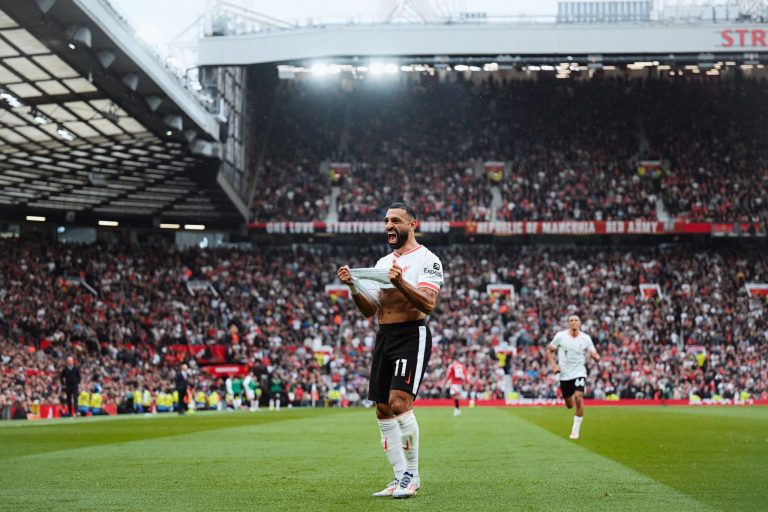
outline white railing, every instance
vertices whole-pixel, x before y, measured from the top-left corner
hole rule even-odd
[[[283,20],[221,0],[217,2],[212,9],[205,14],[206,19],[201,37],[220,36],[233,36],[286,30],[309,29],[318,29],[347,26],[437,24],[446,25],[461,24],[518,25],[553,24],[559,22],[594,23],[620,23],[624,22],[645,23],[685,23],[689,24],[730,21],[761,21],[755,14],[758,10],[753,4],[748,10],[744,3],[732,0],[707,0],[703,2],[678,1],[632,2],[653,5],[649,15],[641,19],[637,16],[624,19],[606,21],[598,17],[591,18],[582,16],[567,20],[562,16],[564,5],[569,7],[578,3],[569,1],[553,5],[553,9],[560,11],[549,14],[510,14],[483,12],[442,12],[438,15],[428,18],[404,15],[386,18],[372,15],[354,15],[295,18],[291,20]],[[589,1],[577,2],[586,10],[585,4],[619,4],[610,0],[601,2]],[[750,3],[764,4],[768,16],[768,0],[754,0]],[[741,16],[741,12],[752,16]],[[768,22],[768,17],[762,21]]]
[[[163,66],[169,76],[173,77],[183,88],[189,92],[194,99],[210,112],[214,112],[216,106],[212,98],[202,92],[202,87],[198,79],[196,69],[192,69],[197,63],[185,62],[172,55],[168,48],[164,48],[143,39],[140,35],[140,31],[135,27],[130,18],[118,3],[107,0],[97,0],[114,15],[115,19],[124,25],[133,36],[135,41],[140,45]],[[198,20],[202,23],[202,17]]]

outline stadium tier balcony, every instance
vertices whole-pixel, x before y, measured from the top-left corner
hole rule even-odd
[[[589,81],[458,81],[441,83],[426,78],[384,88],[362,83],[351,89],[320,87],[298,81],[281,82],[260,179],[260,190],[253,204],[253,221],[325,221],[330,215],[340,221],[378,220],[389,203],[406,199],[428,221],[576,221],[646,220],[704,222],[764,222],[768,209],[762,193],[768,179],[765,123],[768,89],[762,79],[727,80],[704,77],[697,79],[593,79]],[[347,162],[350,173],[331,183],[324,162]],[[504,163],[503,173],[490,179],[481,165],[490,160]],[[338,198],[332,202],[333,187],[338,187]]]

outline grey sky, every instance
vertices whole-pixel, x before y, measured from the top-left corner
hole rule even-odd
[[[167,44],[188,27],[209,8],[215,4],[215,0],[110,0],[117,8],[123,12],[145,39],[159,45]],[[232,4],[240,5],[256,12],[278,18],[284,21],[306,23],[306,19],[323,20],[363,19],[368,20],[378,17],[391,1],[381,0],[282,0],[278,2],[261,0],[227,0]],[[558,0],[430,0],[434,4],[443,5],[454,11],[486,12],[490,15],[524,15],[535,16],[556,14]]]

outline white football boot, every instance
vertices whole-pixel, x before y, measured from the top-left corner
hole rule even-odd
[[[414,475],[408,472],[404,472],[400,479],[399,484],[392,495],[393,498],[408,498],[415,495],[420,487],[420,480],[414,477]]]
[[[399,481],[396,477],[393,481],[388,484],[386,488],[378,492],[372,494],[372,496],[377,497],[391,497],[399,485]]]

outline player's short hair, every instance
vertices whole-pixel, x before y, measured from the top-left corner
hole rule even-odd
[[[415,211],[410,205],[404,202],[395,202],[390,205],[387,209],[404,209],[413,219],[417,219]]]

